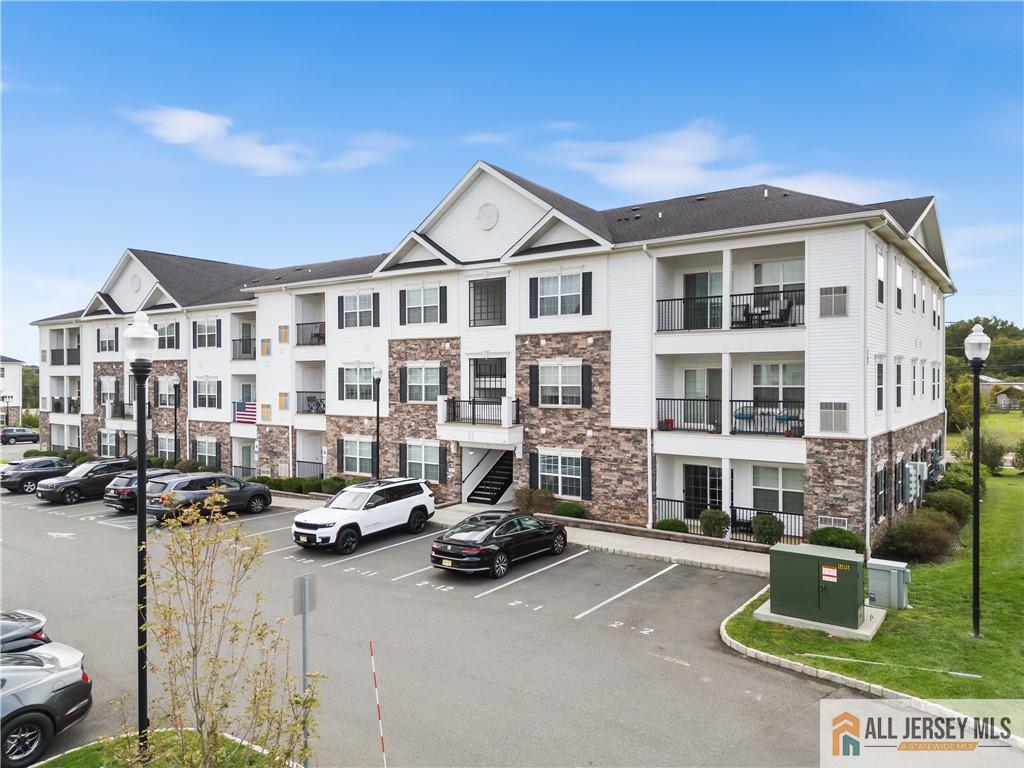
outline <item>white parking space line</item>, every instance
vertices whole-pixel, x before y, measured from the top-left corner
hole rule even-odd
[[[601,608],[606,605],[670,571],[678,566],[678,563],[674,563],[664,569],[598,604],[574,617],[574,619],[578,620]]]
[[[516,583],[522,580],[557,566],[586,554],[591,550],[584,550],[576,554],[558,561],[549,565],[543,567],[510,581],[504,583],[484,592],[474,595],[474,599],[485,596]]]
[[[285,526],[285,527],[250,533],[245,535],[246,538],[255,536],[268,534],[272,533],[291,529],[291,526]]]
[[[409,573],[391,579],[392,582],[397,581],[405,578],[409,576],[424,572],[433,568],[433,566],[431,565],[424,568],[419,569]]]
[[[270,555],[296,548],[299,546],[293,543],[288,546],[268,551],[263,553],[265,555]]]
[[[96,513],[101,511],[104,508],[101,506],[100,508],[71,515],[67,515],[67,517],[72,518],[76,518],[85,516],[90,515],[96,515]],[[107,513],[109,514],[100,515],[103,517],[114,515],[120,513]]]
[[[320,566],[323,568],[329,567],[347,562],[351,560],[367,556],[389,549],[426,538],[438,536],[438,532],[433,532],[421,536],[406,540],[372,550],[361,554],[348,557],[332,562]]]

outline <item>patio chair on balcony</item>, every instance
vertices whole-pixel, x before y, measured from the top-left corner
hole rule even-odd
[[[731,323],[732,327],[749,327],[751,324],[750,306],[745,303],[741,304],[735,304],[731,307],[732,313]]]

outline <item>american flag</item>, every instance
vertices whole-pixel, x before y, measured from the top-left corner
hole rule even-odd
[[[238,423],[247,423],[256,424],[256,402],[235,402],[235,421]]]

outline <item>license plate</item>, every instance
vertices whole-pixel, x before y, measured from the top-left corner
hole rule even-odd
[[[38,491],[37,491],[36,495],[38,498],[42,498],[43,497],[42,492]]]
[[[452,565],[452,561],[448,559],[443,559],[442,561],[442,565],[447,567],[451,567]]]
[[[315,543],[316,539],[315,535],[307,534],[298,535],[298,539],[304,542],[309,543]]]

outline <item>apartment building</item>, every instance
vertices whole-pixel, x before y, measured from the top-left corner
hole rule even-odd
[[[0,355],[0,426],[13,426],[20,425],[23,400],[22,368],[25,362],[8,356]]]
[[[396,248],[373,256],[264,269],[129,249],[84,309],[39,321],[43,440],[108,455],[133,452],[136,442],[133,395],[120,340],[135,311],[142,308],[161,336],[147,406],[147,441],[160,457],[190,457],[240,475],[400,474],[428,478],[441,499],[495,502],[509,499],[517,486],[541,487],[583,504],[594,518],[641,526],[665,517],[694,518],[706,507],[727,509],[739,539],[759,511],[783,518],[788,538],[801,539],[820,525],[846,526],[876,541],[886,525],[912,507],[918,479],[937,471],[944,431],[943,302],[952,290],[932,197],[859,205],[761,185],[598,211],[483,161],[477,163]]]

